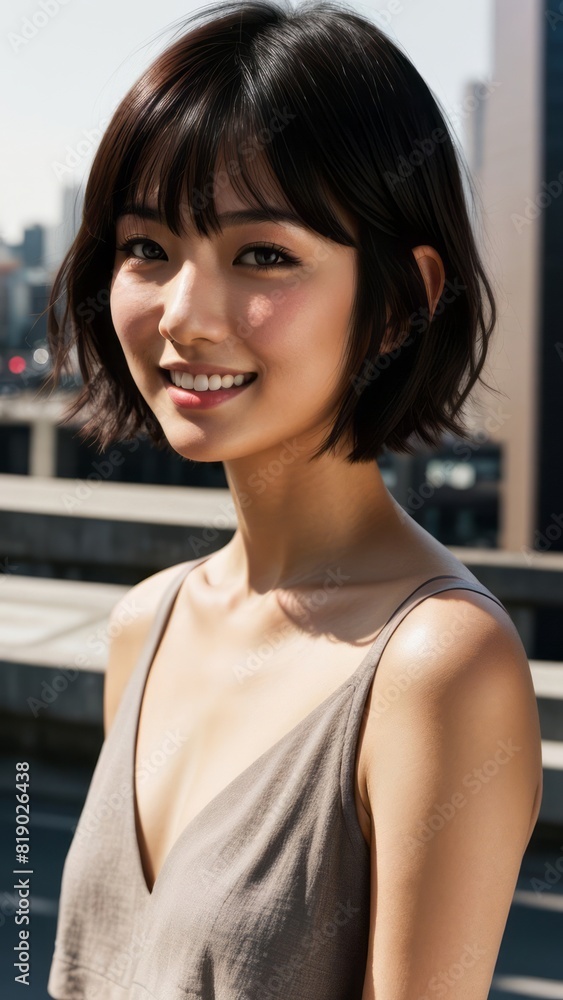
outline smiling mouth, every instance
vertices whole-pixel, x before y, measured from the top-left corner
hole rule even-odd
[[[162,375],[168,383],[176,387],[190,392],[205,393],[212,393],[219,390],[236,389],[256,380],[259,375],[255,372],[248,373],[241,376],[224,375],[220,377],[216,375],[209,376],[200,374],[194,376],[188,373],[166,369],[161,369]]]

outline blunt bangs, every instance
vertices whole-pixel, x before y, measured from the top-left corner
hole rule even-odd
[[[180,214],[180,204],[187,206],[191,226],[202,237],[222,233],[215,202],[215,188],[233,187],[242,201],[265,212],[275,203],[292,211],[304,226],[326,238],[346,246],[357,246],[354,236],[344,228],[331,204],[338,202],[337,188],[327,183],[322,146],[315,147],[313,156],[303,140],[293,134],[290,147],[282,134],[296,116],[282,103],[278,109],[272,97],[238,79],[236,87],[218,78],[212,91],[208,84],[204,100],[193,101],[192,87],[179,88],[171,96],[164,87],[154,96],[154,105],[141,111],[119,137],[119,158],[123,166],[117,177],[108,226],[113,227],[119,215],[131,205],[156,201],[159,214],[176,236],[187,236]],[[204,82],[195,81],[193,89],[203,90]],[[171,136],[164,146],[162,131]],[[150,123],[156,119],[160,126],[155,130]]]
[[[221,232],[213,192],[230,184],[244,203],[267,212],[270,205],[286,207],[312,232],[357,251],[357,284],[331,430],[311,461],[350,436],[352,447],[347,462],[373,461],[385,450],[414,453],[413,436],[434,447],[444,432],[467,436],[457,416],[481,374],[496,316],[494,297],[479,257],[466,206],[458,159],[446,122],[435,97],[403,52],[376,26],[338,0],[307,0],[294,8],[289,0],[231,0],[209,5],[180,20],[179,36],[159,55],[121,101],[104,133],[88,178],[81,227],[56,276],[49,304],[48,337],[57,381],[72,348],[76,351],[84,384],[66,419],[87,407],[91,413],[81,432],[103,449],[145,431],[157,447],[168,446],[164,433],[133,381],[110,316],[109,291],[114,264],[116,219],[122,214],[152,202],[174,236],[187,235],[180,210],[187,208],[191,226],[204,238]],[[411,249],[420,244],[433,245],[443,260],[447,284],[431,318],[425,285]],[[66,303],[62,317],[55,311],[60,298]],[[93,296],[101,307],[84,308]]]

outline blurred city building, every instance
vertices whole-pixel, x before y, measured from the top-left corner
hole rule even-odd
[[[531,560],[537,552],[560,552],[563,548],[563,475],[560,454],[563,370],[563,341],[560,330],[563,301],[563,158],[563,9],[560,3],[541,4],[533,0],[521,0],[516,6],[508,0],[496,0],[494,11],[494,84],[470,122],[467,144],[474,181],[480,199],[478,232],[487,269],[493,279],[499,311],[487,373],[488,380],[505,394],[495,402],[491,394],[476,393],[490,427],[490,440],[501,446],[502,460],[499,503],[498,547],[523,553]],[[545,657],[559,639],[558,609],[542,609],[536,617],[537,655]]]
[[[489,378],[506,396],[499,398],[498,409],[489,393],[485,407],[491,416],[491,439],[501,445],[503,460],[500,509],[499,548],[562,551],[562,467],[560,459],[561,391],[563,380],[563,346],[560,329],[563,300],[563,168],[563,14],[561,4],[541,4],[533,0],[522,0],[516,5],[508,0],[496,0],[494,31],[494,86],[469,121],[468,140],[469,163],[482,204],[479,230],[485,262],[495,284],[500,312],[488,370]]]
[[[562,549],[563,531],[558,519],[561,476],[557,454],[560,381],[563,347],[557,340],[563,224],[563,179],[558,162],[563,130],[563,30],[559,8],[548,10],[531,0],[521,0],[517,7],[508,0],[497,0],[495,5],[492,79],[468,81],[463,102],[455,112],[461,118],[464,152],[478,200],[466,189],[480,246],[497,299],[499,314],[484,377],[501,395],[475,388],[468,410],[471,435],[469,442],[446,437],[434,452],[420,448],[413,457],[385,454],[379,462],[388,487],[411,515],[446,544],[521,551]],[[81,220],[83,188],[76,184],[61,188],[61,224],[51,227],[29,226],[20,245],[0,244],[0,472],[34,476],[79,477],[101,456],[78,436],[80,420],[62,426],[61,416],[80,376],[62,382],[58,394],[45,401],[38,392],[50,368],[46,345],[46,305],[50,285]],[[143,442],[137,451],[111,473],[115,481],[227,486],[219,462],[212,469],[185,462],[170,450],[157,453]]]

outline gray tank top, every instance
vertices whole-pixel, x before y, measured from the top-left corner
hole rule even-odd
[[[54,953],[48,983],[48,994],[57,1000],[188,1000],[361,1000],[367,960],[370,911],[370,853],[357,818],[354,794],[355,761],[360,726],[371,683],[385,644],[404,617],[426,597],[452,589],[477,591],[505,607],[484,585],[451,575],[432,577],[417,588],[395,610],[352,675],[290,731],[233,780],[187,824],[166,858],[151,892],[147,887],[137,840],[133,773],[138,722],[147,675],[182,581],[205,557],[185,563],[166,589],[101,751],[63,870]],[[176,735],[171,730],[169,753]]]

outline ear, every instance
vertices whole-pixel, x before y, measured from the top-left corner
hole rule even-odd
[[[417,262],[425,284],[429,312],[432,317],[443,290],[445,281],[445,271],[441,257],[433,247],[428,245],[420,245],[411,250]],[[389,343],[386,335],[380,349],[380,354],[390,352],[400,346],[401,340]]]
[[[438,252],[431,246],[425,245],[413,248],[412,252],[416,259],[420,270],[422,274],[426,288],[430,317],[432,317],[438,301],[442,293],[445,281],[445,272],[442,260]]]

